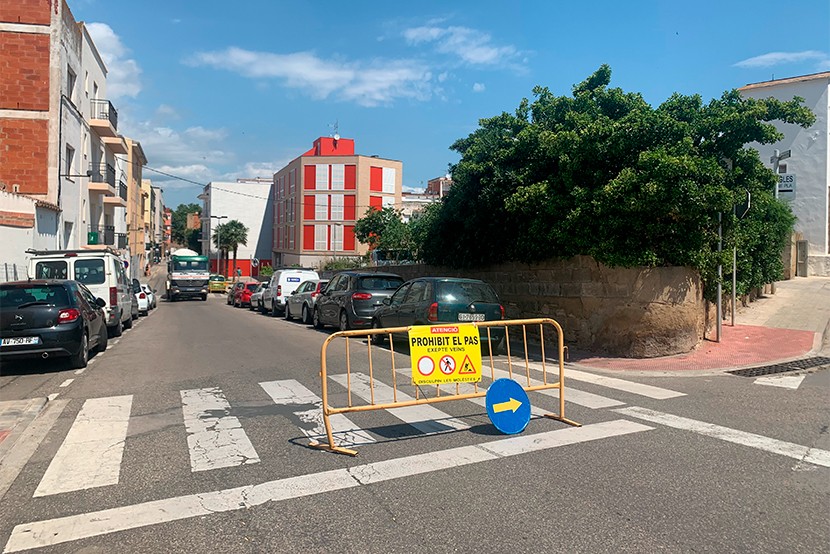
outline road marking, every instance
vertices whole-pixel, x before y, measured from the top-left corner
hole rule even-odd
[[[778,375],[774,376],[766,376],[757,378],[754,382],[754,384],[772,386],[790,389],[794,390],[799,388],[806,375]]]
[[[76,374],[74,375],[79,375],[83,374],[86,368],[83,368],[79,369],[74,372]]]
[[[816,449],[751,433],[720,426],[638,407],[628,407],[614,410],[618,413],[675,428],[694,432],[699,434],[785,456],[824,467],[830,467],[830,451]]]
[[[49,394],[47,397],[49,401],[55,400],[59,395],[59,393],[51,393],[53,394]]]
[[[462,421],[452,417],[431,405],[425,404],[421,405],[387,409],[389,413],[425,434],[431,434],[459,430],[467,430],[470,426]],[[367,403],[371,401],[370,380],[368,376],[362,373],[351,373],[351,387],[352,393],[363,399]],[[393,403],[393,388],[375,379],[374,384],[374,399],[376,404]],[[347,375],[343,374],[331,375],[331,379],[345,387],[347,383]],[[397,395],[397,401],[405,401],[414,400],[414,398],[398,390]]]
[[[188,435],[187,440],[192,471],[204,471],[219,468],[258,463],[260,459],[237,418],[228,414],[231,408],[220,388],[209,388],[185,390],[180,391],[184,421]]]
[[[292,414],[297,418],[300,429],[311,440],[317,442],[328,442],[322,418],[322,400],[312,392],[296,380],[281,380],[279,381],[264,382],[258,383],[277,405],[299,405],[306,409],[292,410]],[[330,417],[332,429],[336,444],[341,446],[362,445],[376,442],[374,438],[366,432],[360,429],[343,414],[335,414]]]
[[[216,513],[247,509],[270,502],[277,502],[444,470],[559,447],[646,431],[654,428],[626,420],[615,420],[576,428],[570,427],[563,429],[496,440],[484,443],[322,472],[229,489],[171,498],[87,513],[17,525],[13,530],[4,549],[6,553],[54,545],[76,540]]]
[[[63,388],[69,386],[74,380],[73,378],[69,378],[62,382],[59,386],[59,388]]]
[[[38,497],[102,486],[117,484],[119,480],[119,473],[127,432],[132,400],[132,395],[87,399],[76,417],[63,443],[52,460],[33,496]]]
[[[663,388],[605,376],[571,369],[565,369],[565,378],[580,381],[598,385],[609,388],[639,395],[654,399],[661,400],[685,396],[685,393],[678,392]],[[530,367],[541,371],[542,368],[541,364],[533,363],[529,363]],[[555,372],[558,376],[558,368],[554,363]],[[550,372],[551,366],[547,364],[548,371]]]
[[[624,405],[625,403],[620,401],[595,394],[574,389],[568,386],[566,373],[565,398],[566,402],[573,403],[585,407],[593,409],[600,409]],[[541,394],[558,399],[560,393],[559,389],[550,389],[546,390],[538,391]],[[514,368],[513,375],[513,379],[521,384],[527,384],[527,377],[519,373]],[[548,370],[548,383],[554,382],[558,380],[558,369],[556,369],[554,374],[550,375],[550,366],[547,366]],[[495,370],[495,374],[496,378],[510,376],[509,372],[504,370]],[[531,386],[544,384],[541,380],[530,379]],[[535,364],[529,364],[529,367],[541,370],[541,365],[534,368]]]

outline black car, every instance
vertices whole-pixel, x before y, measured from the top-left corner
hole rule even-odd
[[[104,310],[105,300],[95,297],[83,284],[70,280],[54,280],[48,279],[11,282],[0,284],[0,360],[37,357],[45,359],[55,357],[68,357],[73,368],[86,367],[90,350],[102,351],[106,349],[108,337]]]
[[[489,284],[483,281],[472,279],[437,277],[425,277],[407,281],[374,313],[372,320],[372,328],[381,328],[407,327],[413,325],[430,325],[445,323],[496,321],[504,319],[504,310],[496,293]],[[489,327],[490,339],[494,345],[494,352],[504,351],[504,342],[505,332],[503,327]],[[387,335],[383,334],[373,334],[372,341],[377,344],[383,343]],[[482,345],[486,347],[488,338],[486,329],[481,329]]]
[[[334,276],[323,291],[318,296],[314,307],[313,324],[318,329],[327,325],[338,326],[340,330],[370,327],[373,313],[404,281],[400,276],[389,273],[380,273],[345,271]]]

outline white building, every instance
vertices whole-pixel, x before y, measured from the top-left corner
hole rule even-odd
[[[830,239],[828,221],[830,205],[828,201],[828,180],[830,173],[830,154],[828,150],[828,116],[830,109],[828,94],[830,87],[830,71],[816,74],[750,84],[739,89],[743,96],[756,99],[773,97],[786,102],[796,96],[804,98],[804,104],[813,111],[816,117],[815,123],[807,129],[779,121],[772,122],[785,137],[777,143],[766,145],[752,145],[759,151],[761,159],[772,164],[770,160],[776,149],[781,153],[789,152],[789,157],[779,160],[778,173],[787,176],[780,179],[795,183],[794,193],[782,193],[781,197],[788,201],[797,220],[795,226],[798,256],[796,276],[830,275]]]
[[[235,182],[212,182],[207,184],[199,198],[203,201],[202,220],[202,253],[209,253],[212,272],[225,272],[218,269],[219,252],[214,245],[212,238],[218,225],[237,220],[248,228],[247,245],[239,245],[237,252],[237,267],[243,276],[257,275],[257,269],[252,267],[251,261],[255,258],[260,261],[270,263],[273,240],[273,203],[271,199],[272,180],[260,179],[239,179]],[[231,250],[229,257],[227,275],[233,272],[233,253]]]

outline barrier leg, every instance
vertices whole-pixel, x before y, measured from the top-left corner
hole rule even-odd
[[[357,456],[357,451],[342,447],[336,445],[333,438],[329,416],[325,407],[323,410],[323,419],[326,431],[328,442],[328,444],[320,443],[316,441],[310,441],[309,446],[313,448],[320,449],[332,452],[352,456]]]

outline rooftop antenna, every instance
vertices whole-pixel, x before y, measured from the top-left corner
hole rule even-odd
[[[329,126],[333,129],[333,133],[332,138],[336,141],[340,139],[339,130],[339,123],[337,119],[334,124]]]

